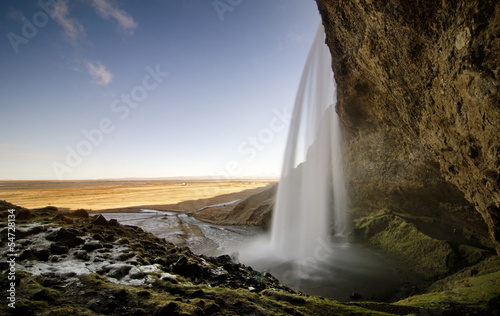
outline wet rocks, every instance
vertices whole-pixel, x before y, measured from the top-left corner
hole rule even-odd
[[[2,241],[6,241],[9,235],[9,232],[12,233],[12,230],[7,227],[4,227],[0,232],[0,236]],[[16,239],[22,239],[26,237],[27,235],[27,234],[24,230],[18,229],[15,231]]]
[[[40,274],[36,277],[40,283],[28,298],[34,302],[42,301],[50,303],[59,299],[52,290],[63,291],[75,299],[63,301],[67,302],[76,300],[92,313],[105,313],[148,315],[157,313],[210,315],[220,313],[224,310],[224,301],[216,300],[213,293],[208,293],[212,287],[220,286],[225,289],[242,289],[246,293],[259,292],[267,288],[278,288],[287,289],[269,275],[263,275],[234,261],[229,255],[216,258],[195,255],[187,248],[179,248],[138,228],[121,225],[112,225],[103,217],[84,219],[77,219],[72,225],[60,220],[53,221],[52,228],[45,226],[33,226],[25,231],[31,238],[22,244],[26,247],[20,255],[18,263],[34,273]],[[145,286],[140,294],[132,294],[115,287],[113,291],[107,290],[105,295],[100,287],[107,283],[122,286]],[[151,292],[163,293],[169,297],[164,306],[152,308],[148,302],[152,297]],[[48,220],[54,220],[55,214],[46,214]],[[69,309],[65,314],[73,314],[81,312]],[[103,223],[107,221],[108,225],[96,225],[96,221]],[[34,304],[30,310],[35,311],[38,305]],[[36,262],[45,262],[41,266]],[[135,296],[135,300],[127,300]],[[43,286],[51,289],[39,288]],[[190,302],[196,302],[196,306]]]
[[[119,227],[120,225],[117,219],[110,219],[108,223],[110,226]]]
[[[25,236],[26,237],[31,235],[35,235],[40,233],[43,232],[47,231],[47,228],[45,227],[40,226],[36,226],[26,231]]]
[[[108,265],[103,268],[105,274],[110,277],[117,279],[121,279],[126,276],[133,267],[132,265],[128,264],[110,264],[112,265]]]
[[[68,247],[73,248],[77,246],[85,243],[85,240],[79,237],[74,237],[76,238],[69,239],[64,242]]]
[[[83,261],[87,261],[91,258],[90,257],[87,251],[84,251],[81,250],[74,252],[74,254],[73,254],[75,258]]]
[[[76,231],[74,229],[70,230],[63,228],[61,228],[57,230],[50,233],[46,236],[46,239],[50,241],[59,241],[71,239],[75,238],[78,236]]]
[[[214,259],[213,262],[221,266],[223,266],[227,264],[232,264],[233,262],[232,258],[229,255],[226,254],[219,256]]]
[[[144,272],[137,268],[137,267],[134,266],[129,270],[128,275],[130,279],[132,279],[136,280],[141,279],[145,277],[146,277],[147,273]]]
[[[19,258],[21,260],[30,260],[47,261],[49,258],[51,253],[52,252],[47,249],[34,250],[32,249],[25,249],[21,254]]]
[[[50,246],[50,251],[51,253],[56,255],[67,254],[69,251],[69,247],[63,243],[58,241],[59,242],[52,243]]]
[[[177,261],[177,262],[172,265],[172,272],[176,273],[189,278],[200,278],[203,276],[204,272],[203,268],[201,266],[194,262],[189,260],[185,256],[181,256]]]
[[[90,251],[103,248],[103,244],[101,242],[97,241],[93,240],[95,241],[86,242],[82,247],[83,250]]]
[[[76,229],[69,228],[71,229],[60,228],[59,230],[51,232],[45,238],[50,241],[58,242],[62,243],[68,247],[73,248],[84,243],[85,242],[82,238],[78,237],[79,233]]]
[[[106,219],[103,215],[98,215],[93,218],[92,222],[94,225],[98,225],[105,226],[109,225],[108,221]]]

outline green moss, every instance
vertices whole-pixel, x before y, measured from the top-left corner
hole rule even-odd
[[[31,298],[34,300],[44,301],[53,302],[57,301],[57,300],[60,296],[60,295],[59,291],[53,289],[45,288],[35,293]]]
[[[60,287],[62,281],[56,277],[34,277],[25,272],[19,271],[19,294],[16,312],[23,310],[25,314],[56,315],[96,315],[90,302],[99,302],[100,306],[111,306],[108,312],[116,314],[145,315],[154,315],[161,312],[191,315],[209,315],[213,314],[234,315],[258,314],[267,315],[391,315],[374,310],[390,311],[397,307],[407,311],[400,305],[423,306],[441,306],[457,304],[469,308],[487,309],[496,304],[499,295],[494,283],[495,278],[500,277],[500,259],[489,258],[484,260],[488,253],[480,249],[468,246],[459,246],[455,248],[468,264],[480,260],[484,261],[447,279],[440,284],[436,282],[428,296],[415,297],[409,302],[402,301],[399,306],[370,304],[345,304],[329,299],[308,296],[285,288],[278,290],[273,289],[274,285],[266,284],[268,289],[256,294],[244,288],[233,289],[229,287],[196,285],[187,281],[185,277],[179,276],[175,279],[158,280],[159,275],[151,275],[156,280],[145,286],[130,286],[115,284],[96,273],[79,276],[79,282],[68,282],[64,287]],[[423,270],[430,270],[434,276],[447,270],[450,258],[448,243],[431,238],[419,231],[416,226],[397,214],[383,209],[375,216],[358,220],[355,227],[355,232],[359,240],[376,245],[394,257],[398,257],[407,265]],[[107,228],[117,238],[122,238],[119,243],[128,243],[132,250],[125,256],[138,255],[140,262],[153,262],[155,258],[164,258],[169,264],[177,261],[180,255],[188,257],[188,264],[194,263],[193,256],[189,250],[176,248],[167,244],[169,254],[157,243],[158,239],[149,234],[122,227],[118,230]],[[83,225],[78,230],[88,233],[100,233],[102,229]],[[0,276],[0,285],[5,285],[5,277]],[[259,275],[250,274],[259,279]],[[207,259],[205,263],[212,262]]]
[[[453,260],[454,252],[450,245],[445,241],[434,239],[424,234],[417,229],[415,225],[396,215],[388,215],[384,212],[383,215],[366,217],[355,221],[354,226],[354,233],[356,240],[386,254],[400,262],[421,278],[429,279],[446,274],[450,271],[449,263]]]
[[[262,294],[271,298],[277,301],[284,301],[288,302],[292,304],[305,304],[306,302],[305,298],[301,296],[296,295],[284,292],[285,291],[265,290],[262,293]]]
[[[461,257],[463,263],[467,266],[469,266],[475,264],[479,262],[489,255],[489,252],[483,249],[479,249],[479,248],[467,245],[459,245],[458,250]]]
[[[71,306],[67,307],[63,307],[55,308],[43,314],[43,315],[50,316],[63,316],[72,315],[91,316],[96,315],[96,313],[85,308],[80,307],[76,306]]]
[[[473,266],[468,267],[461,270],[447,277],[437,281],[431,285],[428,289],[427,293],[444,291],[453,289],[456,283],[466,278],[482,276],[500,271],[500,257],[496,256],[492,256]]]
[[[89,273],[91,274],[86,274],[82,275],[79,277],[82,284],[89,287],[93,287],[102,285],[109,282],[104,278],[104,277],[96,273]]]
[[[458,305],[461,309],[468,308],[485,311],[498,308],[500,295],[500,271],[484,275],[465,278],[448,284],[448,289],[443,291],[435,292],[410,297],[395,303],[398,305],[402,305],[427,308],[456,309]]]
[[[15,311],[14,315],[34,315],[36,311],[37,312],[39,311],[48,309],[49,305],[47,302],[41,301],[35,301],[22,297],[18,299],[17,300],[15,307]]]
[[[389,313],[379,312],[357,306],[347,305],[338,302],[334,300],[317,297],[304,296],[297,293],[290,293],[279,290],[266,290],[258,294],[247,291],[242,289],[234,290],[223,288],[214,288],[205,290],[209,299],[211,295],[223,301],[221,308],[230,314],[232,313],[243,315],[247,310],[249,314],[258,311],[265,315],[313,315],[317,316],[322,315],[393,315]]]

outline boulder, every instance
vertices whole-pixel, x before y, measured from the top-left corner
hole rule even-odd
[[[97,241],[89,241],[91,242],[86,242],[82,247],[83,250],[90,251],[103,248],[103,244],[101,242]]]
[[[60,220],[66,224],[74,224],[75,222],[74,220],[65,216],[61,213],[60,213],[54,217],[53,220],[54,221]]]
[[[132,265],[126,264],[112,264],[105,267],[106,275],[113,278],[117,279],[121,279],[126,276],[133,267]]]
[[[105,217],[101,214],[99,215],[97,215],[93,218],[92,223],[95,225],[108,226],[109,224]]]
[[[18,208],[15,213],[16,219],[17,220],[26,220],[31,219],[33,215],[32,214],[30,211],[30,210],[22,208]]]
[[[82,218],[89,218],[89,214],[86,210],[82,209],[79,209],[75,211],[70,213],[69,215],[73,217]]]
[[[63,243],[59,242],[55,242],[50,245],[50,252],[55,255],[67,254],[69,251],[69,247]]]
[[[70,230],[63,228],[59,228],[58,230],[50,233],[46,236],[46,239],[50,241],[64,241],[78,237],[74,230]]]

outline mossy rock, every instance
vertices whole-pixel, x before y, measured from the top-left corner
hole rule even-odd
[[[271,298],[277,301],[284,301],[293,304],[306,304],[307,302],[304,297],[297,295],[292,294],[281,291],[271,290],[263,290],[262,294]]]
[[[481,261],[487,257],[490,253],[489,251],[475,247],[467,245],[458,245],[458,250],[464,264],[468,266],[473,265]]]
[[[79,218],[83,218],[88,219],[89,217],[89,212],[87,210],[83,209],[79,209],[67,214],[70,216]]]
[[[385,213],[378,216],[371,216],[359,219],[354,222],[353,234],[356,241],[385,254],[401,263],[402,265],[420,278],[431,279],[448,274],[455,260],[455,254],[452,248],[448,242],[431,238],[418,230],[414,224],[408,222],[400,216]]]
[[[422,308],[434,308],[465,311],[472,310],[476,312],[481,311],[486,315],[496,315],[492,312],[498,313],[500,306],[500,271],[478,276],[469,277],[454,281],[453,283],[448,283],[448,289],[442,291],[434,292],[410,297],[395,303],[401,305],[412,306]]]
[[[91,316],[96,314],[94,312],[84,308],[76,306],[71,306],[67,307],[56,308],[47,313],[47,314],[51,316],[63,316],[72,315],[87,316]]]

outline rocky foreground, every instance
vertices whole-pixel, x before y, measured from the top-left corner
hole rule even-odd
[[[10,315],[235,315],[405,315],[409,314],[424,315],[435,314],[444,315],[467,314],[476,315],[497,313],[500,301],[500,259],[496,256],[489,256],[472,267],[468,267],[434,284],[430,292],[391,304],[384,303],[360,302],[343,303],[320,297],[312,297],[283,285],[271,275],[259,272],[233,261],[229,256],[211,257],[195,255],[189,249],[177,247],[144,231],[138,227],[121,225],[116,221],[99,216],[90,217],[84,209],[65,215],[53,207],[30,210],[24,209],[5,202],[0,202],[2,243],[1,248],[2,258],[10,258],[9,253],[16,253],[14,270],[8,260],[2,260],[0,283],[4,296],[0,314]],[[15,215],[15,249],[10,248],[8,215]],[[16,285],[11,288],[11,281]]]

